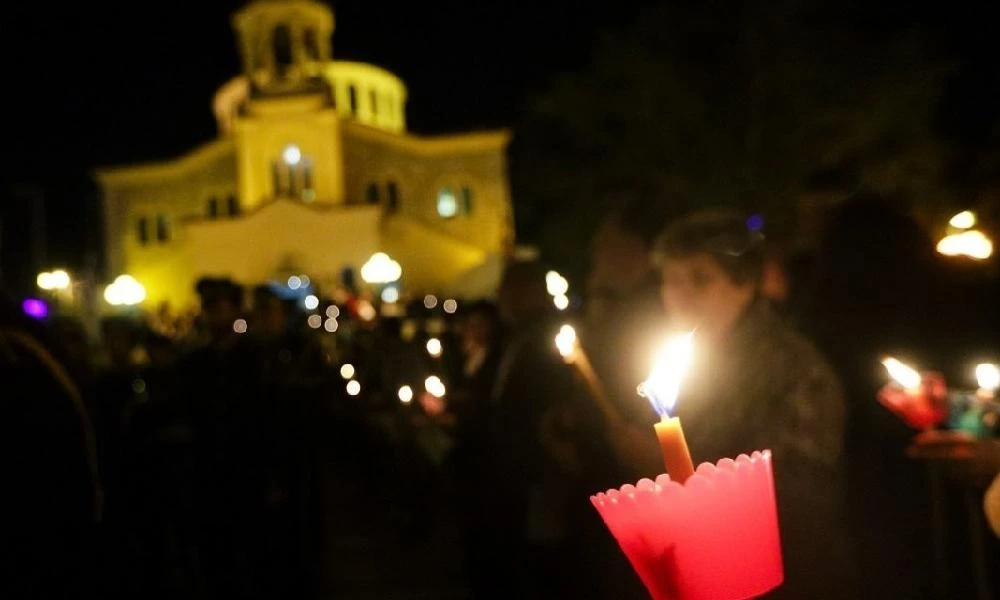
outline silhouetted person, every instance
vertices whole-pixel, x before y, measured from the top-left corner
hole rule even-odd
[[[767,448],[773,450],[777,497],[785,564],[785,582],[773,598],[857,598],[854,574],[844,526],[842,462],[844,427],[844,400],[836,376],[814,347],[778,317],[761,294],[762,237],[747,228],[743,215],[729,212],[705,212],[692,215],[670,225],[655,245],[662,278],[662,295],[671,328],[682,331],[694,330],[695,357],[682,385],[676,407],[695,461],[713,461]]]

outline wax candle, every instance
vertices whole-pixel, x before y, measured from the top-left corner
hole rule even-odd
[[[881,389],[877,397],[881,403],[915,429],[928,430],[940,424],[948,415],[947,388],[943,377],[938,373],[928,371],[922,373],[892,357],[888,357],[882,361],[890,377],[890,383]]]
[[[666,470],[671,479],[683,484],[695,471],[679,418],[670,416],[676,402],[682,380],[691,361],[692,351],[692,332],[669,339],[656,358],[653,368],[647,380],[639,386],[639,393],[648,398],[661,418],[660,422],[653,426],[660,445]]]

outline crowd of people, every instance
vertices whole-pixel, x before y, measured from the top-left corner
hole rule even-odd
[[[124,317],[106,320],[98,353],[71,319],[40,324],[4,307],[0,352],[10,458],[8,565],[16,565],[8,597],[70,597],[87,588],[109,595],[223,598],[317,597],[323,580],[329,496],[323,484],[331,469],[358,482],[401,536],[422,536],[442,518],[454,519],[461,532],[465,587],[473,598],[641,598],[647,595],[589,502],[590,494],[662,472],[652,407],[635,392],[666,329],[696,330],[698,351],[676,404],[697,462],[772,449],[787,580],[773,598],[927,598],[933,588],[923,471],[901,454],[910,433],[876,404],[878,356],[903,346],[939,353],[942,332],[957,325],[931,316],[948,304],[929,246],[913,223],[876,198],[861,196],[844,204],[812,260],[792,259],[737,212],[712,210],[664,224],[644,203],[623,202],[604,220],[593,241],[584,303],[564,313],[555,308],[546,288],[546,267],[537,261],[508,263],[495,300],[461,301],[454,316],[417,300],[403,316],[368,318],[353,303],[327,299],[309,311],[265,285],[246,298],[242,287],[228,280],[199,281],[200,311],[191,331],[176,339]],[[553,340],[566,320],[572,321],[620,419],[610,423],[591,397],[591,389],[557,352]],[[429,376],[438,376],[447,392],[423,385]],[[440,351],[427,352],[430,338],[440,341]],[[311,313],[334,328],[307,322]]]

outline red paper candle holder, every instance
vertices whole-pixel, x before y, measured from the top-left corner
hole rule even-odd
[[[715,465],[703,462],[683,486],[665,475],[658,476],[655,482],[647,479],[593,496],[591,500],[654,600],[740,600],[762,595],[783,583],[783,570],[770,450],[739,456],[736,460],[722,459]]]
[[[888,384],[879,391],[878,398],[883,405],[902,419],[906,424],[915,429],[924,430],[936,427],[942,423],[948,416],[947,386],[943,377],[940,373],[932,372],[923,372],[921,376],[921,383],[919,389],[911,390],[903,389],[893,383]]]

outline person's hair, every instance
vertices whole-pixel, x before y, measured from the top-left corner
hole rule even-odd
[[[233,304],[238,308],[242,306],[243,296],[243,288],[228,279],[218,279],[205,277],[198,280],[196,284],[196,291],[200,297],[203,307],[221,301],[227,301]]]
[[[660,265],[667,259],[689,258],[702,253],[712,257],[732,281],[739,284],[760,282],[764,260],[764,236],[748,226],[746,216],[735,210],[712,210],[693,213],[669,225],[659,236],[654,244],[653,259],[655,264]]]

